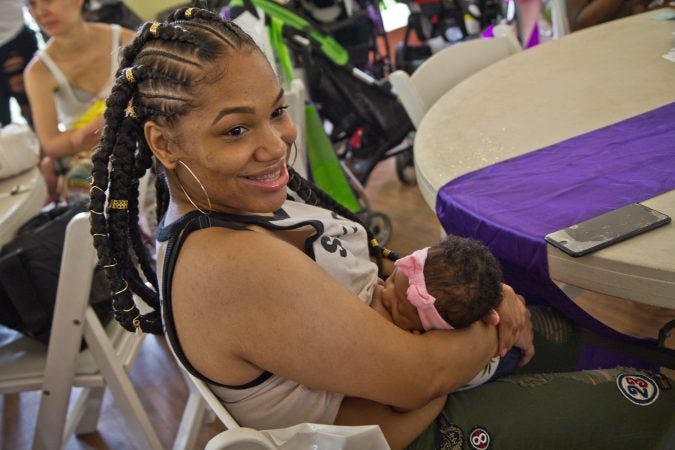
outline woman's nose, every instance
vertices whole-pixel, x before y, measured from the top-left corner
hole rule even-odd
[[[296,129],[294,124],[289,121],[288,124],[282,127],[269,126],[266,132],[264,139],[260,144],[257,150],[256,155],[257,158],[262,160],[269,159],[277,159],[286,154],[296,137]]]

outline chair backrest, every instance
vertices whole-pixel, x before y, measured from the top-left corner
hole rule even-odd
[[[33,445],[34,449],[61,449],[72,433],[94,432],[98,420],[104,387],[109,388],[140,448],[161,449],[161,444],[143,408],[126,371],[133,362],[140,348],[143,338],[125,331],[114,321],[105,328],[89,303],[89,299],[96,257],[91,236],[88,213],[81,213],[72,218],[66,231],[50,338],[48,347],[21,336],[13,336],[11,342],[4,342],[0,349],[0,393],[42,390]],[[84,387],[73,411],[68,415],[71,391],[74,386]],[[83,338],[88,347],[85,351],[80,351]]]
[[[305,103],[307,99],[307,93],[304,82],[300,78],[295,78],[289,83],[289,87],[285,92],[285,100],[289,108],[288,110],[297,128],[296,149],[295,159],[291,161],[293,168],[301,175],[307,179],[308,173],[308,166],[307,149],[305,133],[306,128],[305,113]]]
[[[424,62],[410,75],[400,70],[393,72],[389,77],[394,89],[415,127],[419,127],[422,118],[433,104],[446,92],[464,79],[495,62],[521,51],[522,48],[511,28],[506,25],[499,25],[493,28],[494,38],[481,38],[458,43],[442,50],[434,54]]]
[[[570,33],[570,29],[565,0],[551,0],[551,23],[554,38],[559,38]]]

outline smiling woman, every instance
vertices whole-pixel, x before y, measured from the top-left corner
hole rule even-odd
[[[411,444],[432,449],[443,422],[435,422],[448,394],[465,384],[499,351],[503,354],[514,345],[533,355],[533,324],[521,298],[506,286],[496,311],[464,328],[412,334],[397,327],[369,307],[379,282],[377,264],[386,254],[356,217],[287,166],[297,132],[283,101],[283,92],[264,54],[238,26],[208,11],[182,7],[161,23],[147,23],[124,50],[119,75],[107,101],[104,132],[94,161],[91,201],[92,232],[99,259],[110,279],[115,317],[128,331],[165,333],[172,350],[185,368],[208,384],[242,426],[257,428],[280,428],[305,422],[347,425],[378,424],[394,450]],[[623,404],[625,397],[608,382],[599,383],[605,374],[569,377],[550,375],[551,382],[530,389],[531,379],[502,383],[496,396],[522,412],[542,405],[563,411],[571,392],[583,391],[590,413],[561,426],[558,418],[539,413],[522,421],[528,432],[515,433],[499,412],[490,414],[478,406],[493,402],[471,398],[489,396],[486,384],[448,403],[442,417],[460,431],[480,423],[508,448],[544,448],[553,428],[559,428],[568,449],[578,436],[594,438],[600,420],[639,421]],[[138,180],[156,163],[158,206],[157,269],[147,252],[138,227]],[[670,431],[667,410],[672,393],[663,393],[664,401],[651,403],[645,430],[637,434],[642,445],[647,436],[659,444]],[[154,311],[141,315],[131,294],[136,292]],[[599,448],[593,439],[576,448]],[[611,446],[617,441],[604,436]],[[565,346],[553,341],[552,348]]]

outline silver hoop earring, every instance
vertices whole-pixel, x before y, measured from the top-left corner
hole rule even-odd
[[[198,178],[194,173],[187,165],[187,164],[180,160],[177,160],[177,163],[181,164],[190,174],[195,180],[198,184],[202,190],[206,198],[209,212],[206,212],[199,207],[191,198],[185,189],[177,173],[174,168],[179,186],[186,197],[191,204],[201,213],[205,215],[210,214],[212,206],[210,198],[205,188]]]

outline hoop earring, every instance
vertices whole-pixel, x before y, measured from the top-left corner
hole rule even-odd
[[[194,173],[187,165],[187,164],[180,160],[176,161],[185,168],[196,181],[202,190],[206,198],[208,206],[208,212],[206,212],[199,207],[192,199],[188,194],[181,182],[176,170],[174,169],[179,186],[184,194],[192,205],[201,213],[205,215],[209,215],[211,211],[212,206],[210,198],[205,188],[198,178]]]

